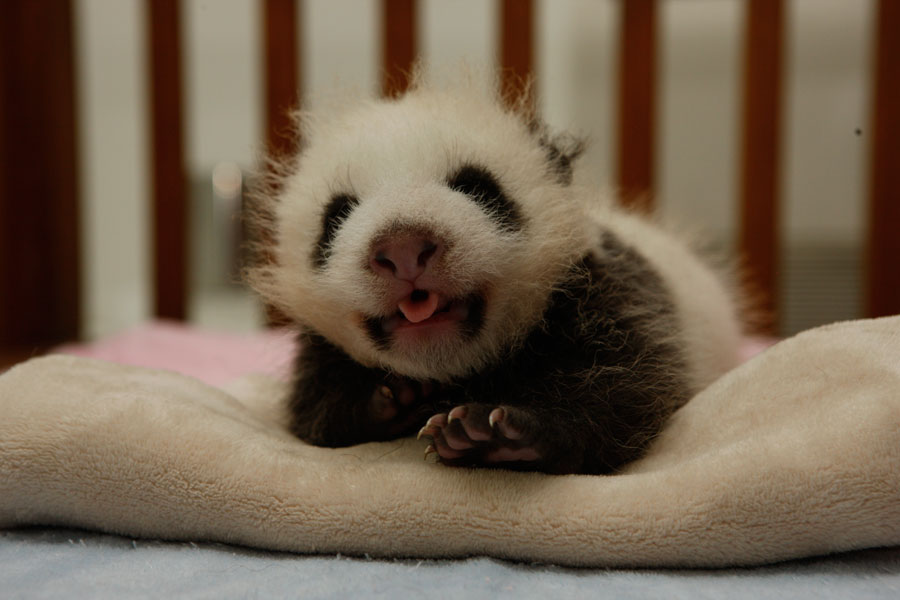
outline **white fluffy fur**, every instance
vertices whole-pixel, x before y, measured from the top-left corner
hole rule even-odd
[[[739,328],[732,302],[716,277],[680,242],[656,228],[617,209],[596,190],[560,184],[548,164],[546,153],[520,114],[503,108],[489,90],[458,81],[453,90],[440,90],[421,83],[401,100],[352,102],[331,113],[301,116],[305,148],[280,182],[281,191],[269,209],[275,220],[275,262],[258,268],[250,277],[257,289],[292,318],[324,335],[362,364],[387,368],[411,377],[445,379],[478,369],[538,323],[552,289],[561,282],[569,265],[598,245],[600,228],[610,229],[643,254],[660,272],[671,290],[682,324],[681,332],[660,331],[658,335],[678,335],[688,354],[691,380],[697,389],[736,363]],[[378,350],[361,327],[361,315],[388,315],[397,309],[382,300],[383,282],[365,268],[373,235],[397,218],[426,224],[451,241],[441,273],[450,291],[462,294],[476,286],[487,291],[484,334],[473,341],[445,340],[424,351]],[[472,200],[446,187],[448,173],[468,162],[490,169],[524,216],[525,226],[519,233],[502,233]],[[310,257],[320,233],[324,207],[334,193],[353,193],[361,202],[339,229],[324,269],[315,269]]]
[[[645,219],[609,207],[592,210],[592,218],[631,243],[661,274],[673,298],[680,318],[681,328],[677,335],[678,346],[686,352],[691,390],[699,391],[722,374],[736,365],[738,361],[737,351],[741,336],[741,328],[734,297],[726,288],[723,277],[697,258],[684,240]]]

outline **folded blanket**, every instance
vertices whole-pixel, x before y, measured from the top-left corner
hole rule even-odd
[[[75,526],[134,536],[187,540],[212,540],[279,550],[396,556],[455,557],[475,554],[580,566],[708,566],[747,565],[858,548],[900,544],[900,317],[843,323],[813,330],[780,343],[720,379],[677,412],[646,457],[615,476],[561,476],[445,467],[421,459],[425,443],[409,439],[338,449],[310,447],[288,435],[277,399],[284,386],[270,379],[248,378],[224,391],[182,375],[76,357],[50,357],[31,360],[0,376],[0,527],[36,524]]]

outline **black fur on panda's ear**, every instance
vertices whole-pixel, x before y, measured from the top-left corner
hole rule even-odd
[[[584,140],[568,134],[551,135],[546,126],[540,121],[535,119],[529,122],[529,130],[536,138],[546,155],[551,171],[556,177],[558,182],[565,186],[570,185],[573,179],[573,163],[585,150],[586,144]]]

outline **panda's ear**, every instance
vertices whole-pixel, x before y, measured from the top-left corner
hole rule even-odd
[[[538,121],[532,121],[529,125],[530,130],[544,151],[550,171],[563,186],[571,184],[573,177],[573,163],[585,150],[586,144],[584,140],[568,134],[551,135],[544,124]]]

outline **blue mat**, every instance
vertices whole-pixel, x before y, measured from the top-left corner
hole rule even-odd
[[[35,528],[0,532],[0,597],[12,599],[49,598],[404,598],[526,599],[531,598],[701,599],[706,598],[753,599],[813,598],[900,599],[900,547],[866,550],[755,568],[712,570],[634,570],[574,569],[532,564],[522,564],[487,558],[472,558],[465,560],[374,560],[363,557],[311,556],[260,551],[219,544],[181,543],[141,540],[67,529]]]

